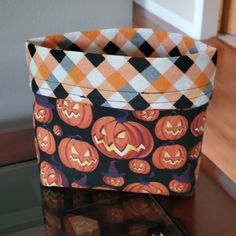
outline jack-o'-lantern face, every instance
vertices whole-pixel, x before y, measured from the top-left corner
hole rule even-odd
[[[140,174],[147,174],[149,173],[151,168],[150,167],[149,163],[147,161],[141,160],[131,160],[129,163],[129,169],[135,173]]]
[[[194,119],[191,124],[191,131],[193,134],[193,135],[198,137],[199,136],[203,135],[204,131],[205,131],[206,117],[206,112],[202,112],[198,114]]]
[[[162,117],[157,123],[155,129],[156,136],[161,140],[176,140],[184,136],[187,130],[188,126],[188,122],[186,118],[184,116],[180,115],[174,115],[170,116]]]
[[[57,99],[56,104],[58,114],[61,119],[66,123],[72,126],[76,126],[80,128],[86,128],[91,124],[93,116],[91,106],[90,104],[75,102],[68,100],[61,99]]]
[[[40,127],[39,126],[36,130],[36,137],[38,144],[39,147],[41,151],[46,152],[48,154],[53,154],[55,152],[56,148],[56,146],[54,138],[51,132],[44,128]]]
[[[183,146],[179,145],[175,144],[177,145],[160,146],[162,147],[157,148],[153,154],[152,159],[152,161],[155,167],[159,169],[176,169],[180,168],[186,163],[187,159],[187,152],[185,148]]]
[[[54,125],[53,127],[53,131],[56,136],[62,136],[63,134],[62,128],[58,125]]]
[[[200,156],[202,143],[201,141],[199,142],[191,149],[189,153],[189,157],[192,159],[196,159]]]
[[[147,156],[151,151],[153,147],[153,140],[151,135],[147,128],[143,126],[138,123],[124,120],[120,121],[113,117],[103,117],[98,119],[93,126],[92,131],[92,138],[94,143],[99,150],[105,155],[112,158],[123,159],[137,158],[141,158]]]
[[[74,168],[79,171],[88,172],[95,170],[99,162],[99,158],[98,154],[96,150],[93,146],[86,142],[77,140],[75,139],[65,138],[60,142],[59,147],[59,156],[64,165],[65,165],[70,168]]]
[[[50,123],[53,117],[53,115],[52,110],[46,107],[40,105],[35,101],[34,107],[34,111],[33,114],[35,119],[39,122],[46,123]]]
[[[47,186],[68,187],[67,186],[67,181],[64,175],[59,171],[55,169],[52,165],[47,162],[43,161],[40,166],[40,178],[42,185]]]
[[[170,181],[169,186],[170,190],[177,193],[184,193],[190,191],[191,187],[191,183],[183,182],[181,182],[175,179],[174,179]]]
[[[133,112],[133,114],[136,118],[146,121],[153,121],[157,119],[159,115],[159,110],[155,109],[148,109],[146,110],[138,110]]]
[[[106,184],[114,187],[118,187],[123,186],[125,182],[124,183],[124,178],[122,177],[118,177],[104,176],[103,179],[104,183],[106,183]]]
[[[141,183],[132,183],[126,186],[123,190],[124,191],[130,192],[143,193],[156,194],[165,195],[169,195],[169,191],[168,190],[163,184],[156,182],[146,182],[142,181]]]

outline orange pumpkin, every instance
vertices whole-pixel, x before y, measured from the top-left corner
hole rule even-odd
[[[105,155],[111,158],[122,159],[141,158],[145,157],[152,151],[153,147],[153,139],[148,129],[140,124],[135,122],[128,121],[125,119],[108,116],[107,117],[103,117],[97,120],[93,126],[92,131],[92,138],[94,143],[99,150]]]
[[[51,122],[53,118],[53,114],[51,109],[40,105],[35,101],[34,106],[34,110],[33,114],[35,119],[39,122],[45,123],[49,123]]]
[[[203,135],[204,131],[205,131],[206,117],[206,113],[205,111],[200,113],[193,119],[193,120],[191,124],[191,131],[193,135],[197,137]]]
[[[170,115],[172,116],[167,116],[163,117],[160,119],[158,121],[155,128],[155,133],[158,139],[159,138],[161,140],[176,140],[184,136],[186,133],[188,126],[188,122],[186,118],[184,116],[180,115]]]
[[[186,148],[181,145],[175,144],[173,145],[161,146],[157,148],[154,152],[152,157],[152,161],[155,167],[159,169],[177,169],[183,167],[187,160],[187,153]]]
[[[169,186],[169,187],[172,192],[181,193],[185,193],[189,191],[190,191],[191,187],[191,183],[187,182],[182,182],[175,179],[174,179],[170,181]]]
[[[44,128],[40,127],[39,126],[36,130],[36,137],[38,144],[40,150],[47,153],[48,154],[53,154],[56,150],[56,144],[53,136],[51,132]]]
[[[123,191],[141,193],[157,194],[164,195],[169,195],[169,192],[167,188],[162,184],[158,182],[146,182],[142,181],[139,183],[140,182],[134,183],[132,183],[126,186],[123,190]]]
[[[125,182],[124,183],[124,178],[122,177],[118,177],[104,176],[103,179],[104,183],[106,183],[106,184],[114,187],[118,187],[123,186]]]
[[[62,128],[58,125],[54,125],[53,128],[53,133],[57,136],[62,136],[63,134]]]
[[[68,182],[65,176],[58,170],[52,166],[52,165],[45,161],[42,161],[40,165],[40,178],[42,185],[47,186],[67,187],[68,187]]]
[[[93,117],[92,109],[90,104],[76,102],[70,101],[72,100],[57,99],[56,102],[56,106],[59,117],[66,123],[72,126],[76,126],[80,128],[87,128],[91,124]]]
[[[200,156],[202,144],[202,143],[201,141],[197,143],[194,147],[190,149],[189,153],[189,157],[192,159],[196,159]]]
[[[98,165],[99,161],[99,157],[95,147],[86,142],[78,140],[71,138],[65,138],[60,142],[59,147],[59,157],[63,164],[69,168],[73,168],[79,171],[86,172],[90,172],[94,170],[95,170]]]
[[[102,175],[104,176],[103,179],[104,183],[111,186],[115,187],[119,187],[124,185],[125,182],[123,176],[126,174],[122,173],[119,173],[119,172],[115,164],[117,162],[113,160],[113,161],[110,162],[110,164],[108,172],[106,173],[103,172]]]
[[[159,110],[155,109],[149,109],[145,110],[139,110],[133,111],[133,115],[137,118],[141,120],[148,121],[153,121],[157,119],[159,115],[160,111],[159,113]]]
[[[144,160],[141,160],[135,159],[130,161],[129,162],[129,169],[133,172],[139,174],[147,174],[149,173],[151,168],[148,162]]]

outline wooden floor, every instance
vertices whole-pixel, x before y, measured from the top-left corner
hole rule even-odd
[[[208,118],[206,131],[204,136],[203,149],[203,153],[217,165],[221,169],[236,183],[236,49],[229,46],[217,38],[212,38],[205,41],[208,42],[207,43],[218,48],[218,60],[216,82],[213,97],[208,110]],[[134,27],[145,27],[170,31],[181,32],[173,27],[156,17],[142,8],[135,4],[134,7],[134,12],[133,23]]]

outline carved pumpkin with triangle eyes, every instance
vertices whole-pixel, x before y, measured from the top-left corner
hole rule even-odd
[[[203,135],[204,131],[205,131],[206,117],[206,112],[202,112],[198,114],[193,120],[191,124],[191,131],[193,135],[197,137]]]
[[[162,146],[156,149],[152,157],[152,161],[155,167],[159,169],[177,169],[183,167],[187,160],[187,152],[185,148],[181,145],[175,144],[177,145],[172,145]]]
[[[159,110],[155,109],[149,109],[145,110],[139,110],[133,111],[133,115],[137,118],[141,120],[148,121],[153,121],[157,119],[159,115],[160,111],[159,113]]]
[[[36,130],[36,137],[38,144],[40,150],[48,154],[53,154],[56,150],[56,144],[53,136],[51,132],[44,128],[40,127],[39,126]]]
[[[59,147],[59,157],[63,164],[69,168],[73,168],[79,171],[86,172],[90,172],[94,170],[95,170],[98,165],[99,161],[99,157],[95,147],[86,142],[78,140],[71,138],[65,138],[60,142]]]
[[[113,158],[120,159],[143,158],[147,156],[152,150],[154,144],[152,136],[148,129],[139,123],[128,121],[124,119],[114,118],[116,117],[107,116],[99,119],[95,122],[92,128],[92,137],[93,141],[96,146],[102,153],[108,157]]]
[[[86,103],[82,103],[71,101],[72,100],[57,99],[56,102],[56,106],[59,117],[66,123],[72,126],[76,126],[80,128],[87,128],[91,124],[93,117],[92,108],[91,110],[91,105]]]
[[[140,182],[134,183],[132,183],[126,186],[123,190],[124,191],[130,192],[143,193],[156,194],[165,195],[169,195],[169,192],[167,188],[162,184],[158,182],[150,182],[142,181],[139,183]]]
[[[179,139],[185,135],[188,127],[188,122],[186,118],[184,116],[180,115],[170,115],[172,116],[167,116],[163,117],[160,119],[158,121],[155,128],[155,133],[158,139],[159,138],[161,140],[175,140]]]
[[[172,192],[181,193],[185,193],[190,191],[191,187],[191,183],[186,182],[182,182],[175,179],[174,179],[170,181],[169,186],[169,187]]]
[[[129,169],[133,172],[139,174],[147,174],[149,173],[151,168],[148,162],[144,160],[141,160],[135,159],[130,161],[129,162]]]
[[[44,161],[40,163],[40,178],[42,185],[50,187],[48,186],[66,187],[68,187],[68,182],[66,178],[63,174],[63,173],[58,170],[50,164],[48,162]]]
[[[33,114],[35,119],[39,122],[46,123],[50,123],[52,121],[53,117],[53,115],[52,110],[46,107],[39,105],[35,100],[34,106],[34,110]]]
[[[201,140],[200,142],[198,142],[195,146],[190,149],[189,153],[189,157],[192,159],[196,159],[200,156],[202,144]]]

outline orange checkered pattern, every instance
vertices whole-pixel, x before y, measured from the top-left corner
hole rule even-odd
[[[29,69],[31,86],[34,93],[50,97],[67,99],[101,106],[132,110],[153,108],[158,109],[183,109],[200,106],[209,102],[212,93],[215,77],[217,53],[216,49],[200,42],[179,34],[151,30],[151,29],[131,28],[127,29],[114,29],[94,30],[83,32],[76,32],[31,39],[26,42],[27,62]]]

